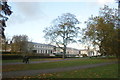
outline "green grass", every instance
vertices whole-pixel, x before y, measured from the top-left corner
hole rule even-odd
[[[2,60],[2,63],[9,63],[18,62],[22,62],[22,60]]]
[[[50,60],[54,60],[63,59],[61,58],[46,58],[42,59],[30,59],[30,61],[43,61]],[[18,62],[22,62],[22,59],[18,59],[20,60],[2,60],[2,63],[11,63]]]
[[[107,65],[93,68],[89,68],[80,70],[76,70],[63,72],[52,73],[46,74],[42,74],[34,76],[29,76],[29,78],[118,78],[118,64],[110,64],[112,65]]]
[[[63,59],[61,58],[45,58],[41,59],[30,59],[30,61],[43,61],[50,60],[54,60]],[[22,62],[22,59],[17,59],[15,60],[2,60],[2,63],[11,63],[18,62]],[[96,58],[97,57],[92,57],[92,59],[102,59],[100,57]],[[108,58],[117,58],[115,56],[111,56]],[[85,57],[87,58],[80,58],[83,59],[89,59],[89,57]],[[105,59],[107,58],[102,58]]]
[[[75,59],[71,60],[64,61],[52,62],[43,63],[33,64],[24,64],[10,65],[3,65],[2,68],[3,72],[10,71],[14,71],[29,70],[39,70],[37,69],[41,70],[39,69],[45,69],[58,68],[67,67],[76,66],[88,64],[92,64],[105,62],[116,61],[116,59]]]

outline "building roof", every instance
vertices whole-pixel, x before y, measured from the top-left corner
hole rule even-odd
[[[49,46],[55,46],[50,44],[45,44],[33,42],[29,42],[36,45],[38,45]]]
[[[35,45],[39,45],[46,46],[50,46],[54,47],[55,45],[48,44],[44,44],[35,42],[28,42],[34,44]],[[81,51],[79,49],[71,48],[72,47],[67,47],[67,49],[71,49]],[[58,48],[60,47],[55,47]]]
[[[78,50],[79,52],[79,49],[68,47],[66,48],[69,49]],[[57,48],[59,48],[58,46]]]
[[[79,51],[88,51],[88,49],[82,49]]]

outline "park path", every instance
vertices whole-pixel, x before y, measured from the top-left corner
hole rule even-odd
[[[59,68],[49,69],[38,70],[34,70],[20,71],[14,71],[6,72],[2,72],[3,79],[4,78],[12,78],[24,76],[32,76],[45,73],[49,73],[60,72],[65,71],[76,70],[80,69],[78,70],[82,69],[91,68],[101,66],[112,64],[118,63],[115,61],[113,62],[109,62],[94,64],[90,64],[78,66],[70,67]]]

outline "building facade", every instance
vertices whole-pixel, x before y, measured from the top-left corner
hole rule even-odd
[[[32,41],[33,48],[32,49],[33,53],[37,53],[40,54],[38,53],[43,54],[52,54],[54,50],[54,46],[49,44],[34,43]]]
[[[32,42],[32,47],[33,45],[32,51],[33,53],[42,54],[46,54],[54,56],[57,55],[63,55],[63,49],[60,48],[53,45],[47,44],[36,43]],[[93,56],[97,56],[101,54],[99,53],[98,52],[98,51],[94,49],[85,49],[81,50],[73,48],[67,47],[66,50],[66,56],[69,57],[74,57],[72,56],[76,57],[75,56],[79,57],[83,57],[83,54],[85,54],[90,57]]]
[[[72,48],[68,47],[66,49],[66,56],[69,57],[74,56],[78,56],[80,53],[81,52],[77,49]],[[62,49],[58,47],[56,47],[54,51],[54,54],[59,55],[63,55],[63,49]]]
[[[83,56],[81,55],[85,54],[90,57],[93,56],[97,56],[101,54],[99,53],[98,52],[98,51],[94,49],[82,49],[84,50],[80,50],[80,55]]]
[[[54,55],[55,57],[56,54],[61,55],[63,55],[63,50],[60,48],[53,45],[48,44],[44,44],[31,42],[30,44],[32,44],[32,47],[34,48],[31,48],[33,53],[42,54],[48,54],[53,56]],[[66,51],[66,55],[69,56],[78,56],[80,53],[81,52],[77,49],[72,48],[68,47],[67,47]],[[31,45],[28,46],[30,47]]]

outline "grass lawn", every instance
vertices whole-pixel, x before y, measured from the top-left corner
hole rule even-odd
[[[10,65],[3,65],[2,68],[3,72],[10,71],[15,71],[30,70],[37,70],[40,69],[38,70],[43,69],[60,68],[65,67],[77,66],[81,65],[90,64],[100,63],[104,62],[117,61],[117,59],[72,59],[74,60],[69,60],[65,61],[67,60],[63,61],[51,62],[44,63],[30,64],[24,64]]]
[[[59,60],[63,58],[45,58],[43,59],[30,59],[30,61],[40,61],[53,60]],[[9,63],[18,62],[22,62],[22,59],[18,59],[20,60],[2,60],[2,63]]]
[[[92,68],[84,69],[80,70],[76,70],[63,72],[52,73],[46,74],[42,74],[34,76],[25,76],[27,77],[23,76],[26,78],[118,78],[118,64],[110,64],[112,65],[108,65]]]

